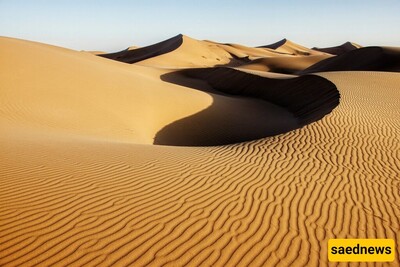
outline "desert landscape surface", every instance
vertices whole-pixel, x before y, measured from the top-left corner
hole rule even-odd
[[[180,34],[167,40],[145,47],[132,46],[120,52],[78,51],[20,39],[0,36],[0,266],[325,266],[348,265],[328,262],[327,241],[331,238],[389,238],[395,240],[397,250],[394,262],[380,262],[380,266],[399,266],[400,214],[400,47],[366,47],[350,42],[334,47],[308,48],[286,39],[258,47],[199,40]],[[363,266],[372,266],[376,263],[354,263]]]

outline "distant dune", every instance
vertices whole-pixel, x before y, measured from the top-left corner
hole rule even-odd
[[[240,68],[270,72],[289,74],[293,74],[306,69],[311,66],[323,60],[331,57],[331,55],[311,55],[309,56],[280,56],[259,58],[239,65]]]
[[[325,54],[325,53],[310,49],[286,39],[284,39],[272,44],[257,47],[259,48],[263,48],[272,49],[282,53],[285,53],[295,55],[300,55],[304,56],[313,55],[318,55]]]
[[[256,48],[242,45],[195,40],[183,34],[156,44],[109,54],[82,52],[19,39],[0,36],[0,266],[329,266],[327,244],[330,238],[390,238],[400,245],[400,153],[400,87],[399,48],[371,47],[353,49],[347,44],[334,48],[313,50],[285,39],[274,44]],[[398,252],[394,260],[381,265],[400,266]]]
[[[340,55],[350,51],[355,50],[362,47],[359,45],[351,42],[347,42],[343,44],[338,46],[322,48],[314,47],[311,49],[318,51],[328,53],[334,55]]]
[[[275,49],[271,49],[267,47],[249,47],[237,44],[227,44],[210,41],[201,41],[181,34],[172,38],[150,46],[133,49],[127,49],[120,52],[100,55],[104,57],[127,63],[137,63],[144,66],[175,68],[209,67],[216,66],[239,66],[243,65],[247,68],[254,68],[261,69],[257,66],[262,65],[270,71],[277,69],[277,73],[286,69],[290,72],[302,70],[315,63],[323,59],[331,57],[331,55],[309,49],[294,43],[287,40],[280,46]],[[283,56],[300,56],[295,59],[298,63],[289,63],[292,67],[288,66],[287,62]]]
[[[326,59],[315,64],[304,70],[299,72],[299,74],[303,74],[316,72],[337,71],[381,71],[400,72],[400,48],[382,47],[365,47],[347,52],[338,56]]]
[[[182,44],[183,40],[183,36],[180,34],[176,36],[169,39],[153,45],[145,47],[134,49],[127,49],[119,52],[106,54],[101,54],[100,56],[111,59],[127,63],[133,63],[164,54],[172,51],[178,48]]]

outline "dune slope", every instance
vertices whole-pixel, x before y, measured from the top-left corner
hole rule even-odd
[[[133,63],[164,54],[172,51],[176,49],[182,45],[183,39],[183,35],[179,33],[179,35],[158,43],[148,46],[140,48],[132,47],[122,51],[114,53],[103,54],[99,54],[99,56],[127,63]]]
[[[175,50],[130,65],[90,54],[12,38],[0,37],[0,266],[325,266],[348,265],[328,262],[327,242],[331,238],[390,238],[400,245],[400,108],[400,73],[392,72],[398,55],[396,50],[358,49],[333,58],[339,67],[350,58],[349,66],[379,67],[392,71],[338,71],[296,76],[239,68],[215,67],[211,68],[179,69],[202,65],[215,66],[216,57],[226,65],[237,59],[220,45],[184,37],[181,45]],[[396,251],[395,261],[357,265],[400,266],[400,254]],[[215,146],[176,146],[189,144],[206,145],[243,141],[247,138],[261,138],[254,141]],[[259,51],[232,45],[236,52],[245,54]],[[283,134],[262,138],[265,133],[277,130]],[[283,133],[300,125],[305,127]]]
[[[1,113],[0,120],[4,127],[33,130],[92,138],[115,140],[140,144],[161,143],[167,145],[217,145],[252,140],[289,131],[298,127],[298,123],[290,111],[275,103],[249,98],[241,98],[204,92],[162,81],[159,77],[163,72],[156,69],[120,63],[85,53],[14,39],[2,38],[0,42],[2,61],[0,77],[0,91],[2,95],[0,109]],[[185,127],[179,131],[170,131],[161,138],[159,132],[166,127],[188,117],[193,119],[186,120]]]
[[[141,48],[129,49],[115,53],[98,55],[111,59],[127,63],[136,63],[140,65],[162,68],[185,68],[202,67],[225,66],[239,66],[245,64],[251,64],[255,61],[264,60],[263,62],[275,69],[285,69],[285,67],[278,67],[282,65],[291,70],[302,70],[319,61],[332,55],[306,48],[287,40],[275,49],[263,47],[249,47],[238,44],[226,44],[206,40],[200,41],[181,34],[162,42]],[[288,66],[287,60],[293,61],[293,67]],[[285,57],[286,56],[293,56],[293,58]]]
[[[364,47],[354,50],[352,50],[343,54],[330,58],[321,61],[298,73],[303,74],[316,72],[337,71],[363,71],[361,70],[370,71],[381,71],[400,72],[400,48],[382,47]]]
[[[291,112],[298,121],[299,125],[303,126],[311,122],[316,121],[332,111],[339,103],[339,93],[334,84],[318,76],[303,76],[295,78],[283,79],[275,79],[258,76],[238,70],[230,68],[219,67],[217,68],[189,69],[182,72],[189,76],[206,80],[212,87],[223,92],[236,95],[249,96],[262,99],[271,102],[287,109]]]
[[[294,55],[300,55],[304,56],[313,55],[322,55],[326,53],[319,51],[318,51],[304,47],[304,46],[298,44],[286,39],[284,39],[272,44],[257,47],[260,48],[272,49],[278,52]]]
[[[137,143],[152,144],[154,135],[164,126],[177,120],[191,115],[200,111],[212,104],[212,97],[208,94],[161,82],[157,71],[139,66],[125,64],[88,54],[32,42],[8,38],[0,38],[0,51],[2,60],[0,68],[0,90],[1,94],[0,105],[1,114],[0,119],[5,127],[23,127],[72,135],[85,136],[107,139],[115,139]],[[177,106],[170,106],[173,101]]]
[[[247,143],[215,147],[174,147],[135,145],[108,140],[73,138],[69,136],[31,131],[16,132],[13,128],[1,128],[0,157],[1,182],[0,191],[0,266],[62,265],[75,266],[87,265],[106,266],[275,266],[327,266],[327,243],[329,238],[393,238],[398,245],[400,238],[399,152],[400,116],[398,108],[400,73],[338,72],[320,74],[337,85],[342,97],[341,104],[322,120],[286,134]],[[397,255],[395,261],[386,265],[397,267],[400,263]]]
[[[245,69],[255,70],[269,72],[273,72],[287,74],[293,74],[306,69],[311,66],[323,60],[332,57],[329,55],[312,55],[308,56],[284,56],[266,57],[255,59],[249,62],[239,65],[238,67]]]
[[[347,42],[343,44],[338,46],[321,48],[315,47],[311,48],[314,50],[327,53],[334,55],[340,55],[350,51],[355,50],[362,47],[359,45],[351,42]]]

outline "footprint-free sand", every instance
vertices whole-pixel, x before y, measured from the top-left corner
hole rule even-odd
[[[390,238],[400,245],[400,72],[390,58],[398,58],[397,50],[392,48],[355,48],[336,55],[303,47],[287,40],[259,48],[197,40],[179,35],[163,43],[112,54],[96,55],[18,39],[0,37],[0,266],[11,266],[314,266],[335,265],[328,262],[327,241],[331,238]],[[355,51],[361,51],[363,58],[371,53],[375,60],[365,61],[375,71],[366,71],[353,62],[360,57]],[[343,65],[353,65],[353,70],[336,71]],[[400,264],[397,252],[395,261],[385,264],[393,267]],[[383,61],[375,58],[382,55]]]

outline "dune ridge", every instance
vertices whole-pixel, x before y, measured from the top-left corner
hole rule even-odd
[[[309,56],[310,55],[321,55],[326,54],[325,52],[313,50],[293,42],[285,38],[281,40],[272,44],[262,46],[258,46],[257,48],[261,48],[272,49],[278,52],[285,53],[293,55]]]
[[[5,127],[18,128],[22,125],[29,131],[37,130],[81,137],[117,140],[139,144],[152,144],[157,143],[165,145],[219,145],[252,140],[285,132],[297,128],[297,121],[290,112],[276,104],[249,98],[239,98],[228,95],[223,96],[209,92],[204,92],[161,81],[159,76],[164,72],[157,69],[121,63],[84,53],[13,39],[2,39],[0,45],[4,66],[1,70],[0,83],[2,96],[0,110],[2,114],[0,120]],[[177,121],[184,121],[184,127],[177,131],[175,127]],[[16,88],[13,84],[21,77],[25,77]],[[18,72],[6,67],[12,64],[17,68]],[[59,84],[58,82],[65,79],[70,82]],[[28,58],[32,63],[25,65]],[[70,66],[80,66],[79,70]]]
[[[287,39],[285,38],[283,39],[278,41],[274,43],[268,45],[258,46],[261,48],[267,48],[274,49],[274,50],[280,47],[286,43],[287,41]]]
[[[350,42],[346,42],[341,45],[337,46],[329,47],[322,48],[314,47],[311,49],[318,51],[331,54],[334,55],[340,55],[350,51],[355,50],[361,48],[361,45],[359,45],[355,43]]]
[[[311,55],[307,56],[282,56],[268,57],[258,58],[242,64],[237,67],[245,69],[255,70],[267,72],[271,72],[287,74],[294,74],[306,69],[322,60],[332,57],[329,55]]]
[[[120,62],[91,54],[23,40],[1,37],[0,42],[0,266],[315,266],[344,265],[328,262],[327,242],[331,238],[390,238],[400,245],[400,141],[400,86],[400,74],[392,71],[336,71],[297,76],[242,68],[214,67],[241,62],[221,46],[183,36],[183,43],[175,50],[131,64]],[[178,146],[180,141],[201,142],[205,144],[235,142],[224,146]],[[357,265],[400,266],[400,258],[397,250],[395,261]],[[288,132],[261,139],[266,130],[288,128]],[[380,62],[362,57],[351,57],[361,65]],[[245,48],[235,45],[229,47],[246,56]],[[288,58],[304,57],[276,52],[277,56]],[[259,140],[236,143],[252,135]],[[291,131],[292,126],[298,126],[299,122],[313,122]],[[358,53],[358,49],[333,58],[346,58],[347,53]],[[171,145],[153,145],[154,139]],[[162,139],[161,133],[177,131]],[[387,53],[386,57],[398,58],[394,53]]]
[[[319,62],[302,71],[298,72],[298,74],[304,74],[316,72],[337,71],[375,71],[398,72],[400,71],[400,49],[393,47],[362,47],[331,58],[326,59]]]
[[[191,77],[200,78],[205,80],[214,88],[223,92],[236,95],[256,97],[271,102],[287,109],[292,113],[298,121],[300,127],[319,119],[332,111],[339,103],[340,95],[334,84],[327,80],[318,76],[312,75],[286,79],[276,79],[264,77],[247,73],[231,68],[218,67],[216,68],[192,69],[181,71],[185,74]]]
[[[153,67],[172,68],[214,67],[215,66],[238,66],[250,64],[253,65],[259,65],[259,60],[263,60],[270,69],[287,69],[293,71],[302,70],[323,59],[330,57],[330,54],[324,53],[301,46],[285,39],[281,45],[275,49],[267,47],[250,47],[238,44],[220,43],[207,40],[197,40],[184,35],[180,34],[174,37],[156,44],[144,47],[132,49],[127,49],[119,52],[107,54],[98,54],[100,56],[126,63],[136,63],[140,65]],[[287,63],[285,56],[294,56],[292,69]]]
[[[178,48],[182,44],[183,40],[183,35],[179,33],[179,35],[158,43],[148,46],[140,48],[135,48],[133,49],[130,47],[122,51],[113,53],[103,54],[99,54],[99,56],[119,61],[127,63],[135,63],[146,59],[164,54],[172,51]]]
[[[344,72],[321,74],[339,87],[343,101],[331,114],[320,121],[290,133],[256,141],[228,146],[197,148],[133,145],[115,142],[91,141],[24,131],[18,135],[11,129],[2,127],[0,168],[3,174],[0,190],[0,264],[7,266],[49,265],[146,266],[193,266],[197,265],[232,266],[316,266],[327,265],[327,242],[329,238],[392,238],[399,242],[400,210],[397,204],[400,199],[398,157],[399,113],[394,107],[398,98],[399,73]],[[399,265],[397,258],[387,266]],[[380,88],[373,85],[380,80]]]

